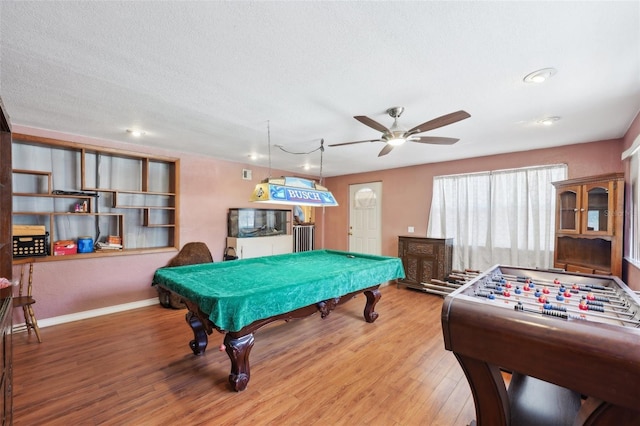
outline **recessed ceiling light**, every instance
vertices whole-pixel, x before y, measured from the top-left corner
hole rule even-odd
[[[553,116],[551,117],[547,117],[538,121],[538,123],[546,126],[550,126],[561,119],[562,118],[557,116]]]
[[[556,74],[557,70],[553,68],[545,68],[530,73],[524,77],[523,81],[526,83],[541,83],[545,81],[551,77]]]
[[[146,132],[141,130],[135,129],[128,129],[125,131],[135,137],[140,137],[146,134]]]
[[[249,153],[248,158],[253,161],[254,161],[258,159],[258,154],[254,153],[250,154]]]

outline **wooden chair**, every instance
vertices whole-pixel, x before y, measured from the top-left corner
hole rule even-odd
[[[18,295],[12,298],[13,309],[22,307],[25,321],[24,325],[14,326],[13,331],[27,331],[30,336],[31,329],[33,329],[36,335],[38,342],[41,343],[42,341],[39,329],[32,305],[36,303],[36,302],[32,295],[33,273],[33,262],[29,263],[28,283],[26,287],[26,294],[23,294],[24,290],[24,282],[25,268],[26,264],[22,264],[22,265],[18,290]]]
[[[178,254],[167,263],[166,267],[171,267],[214,262],[210,251],[205,243],[201,242],[190,242],[185,244]],[[181,309],[186,308],[186,306],[178,296],[160,287],[156,287],[159,297],[159,301],[162,306],[166,308]]]

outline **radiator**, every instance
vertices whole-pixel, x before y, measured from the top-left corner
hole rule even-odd
[[[314,249],[314,243],[315,225],[293,225],[294,248],[294,252],[310,251]]]

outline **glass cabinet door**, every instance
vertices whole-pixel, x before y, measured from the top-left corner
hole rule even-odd
[[[613,229],[613,215],[610,194],[613,193],[610,182],[604,182],[585,185],[583,195],[583,204],[584,208],[582,220],[583,233],[589,234],[610,235]]]
[[[556,224],[558,232],[571,233],[579,233],[580,220],[580,212],[581,194],[579,186],[563,188],[558,194],[558,210],[557,224]]]

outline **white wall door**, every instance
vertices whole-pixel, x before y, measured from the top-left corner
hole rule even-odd
[[[349,235],[349,251],[377,255],[381,255],[381,216],[382,182],[371,182],[373,183],[358,184],[350,185]]]

